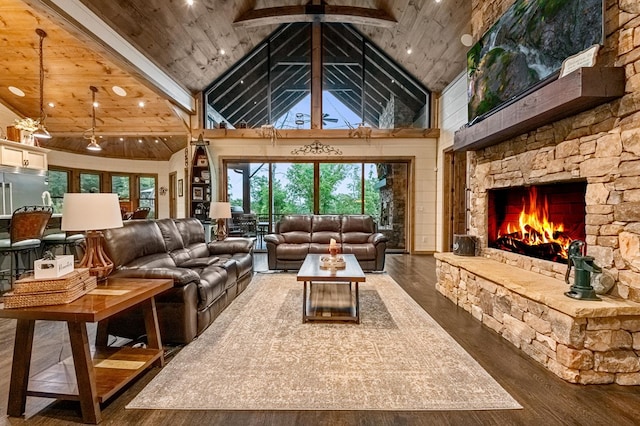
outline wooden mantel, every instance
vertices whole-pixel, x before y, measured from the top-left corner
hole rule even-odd
[[[589,109],[624,95],[625,81],[624,69],[616,67],[594,67],[590,68],[581,68],[567,75],[552,82],[473,125],[455,132],[453,150],[460,151],[476,150],[498,143],[561,119]]]

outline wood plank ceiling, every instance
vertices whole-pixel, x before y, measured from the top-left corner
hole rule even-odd
[[[46,0],[3,0],[0,5],[0,102],[20,115],[37,118],[39,114],[38,41],[35,28],[43,28],[49,36],[44,40],[45,103],[56,102],[55,108],[46,107],[46,126],[55,137],[44,144],[53,149],[85,153],[86,140],[81,136],[91,125],[91,85],[98,87],[97,100],[101,106],[96,110],[97,128],[103,150],[99,155],[109,157],[165,160],[185,146],[189,137],[189,119],[156,88],[108,48],[97,42],[50,10]],[[134,2],[126,0],[79,0],[87,7],[182,86],[195,96],[276,29],[276,25],[249,27],[232,24],[235,19],[252,9],[307,4],[307,0],[236,0],[232,1],[194,0],[193,6],[188,6],[185,0],[150,0]],[[334,0],[327,4],[382,9],[399,22],[390,28],[362,25],[355,26],[432,91],[439,92],[464,69],[466,48],[460,42],[460,35],[470,31],[470,2],[466,0],[398,0]],[[8,86],[17,86],[26,93],[21,99],[8,92]],[[129,95],[120,98],[111,90],[114,85],[124,88]],[[144,109],[137,106],[140,100],[145,102]]]

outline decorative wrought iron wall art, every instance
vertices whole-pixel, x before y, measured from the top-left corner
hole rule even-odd
[[[342,151],[336,148],[329,145],[325,145],[316,140],[309,144],[297,149],[292,150],[290,154],[297,155],[318,155],[322,154],[333,155],[342,155]]]

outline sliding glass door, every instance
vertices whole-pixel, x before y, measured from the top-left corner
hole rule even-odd
[[[380,163],[336,162],[244,162],[230,161],[225,163],[227,199],[232,205],[232,218],[230,226],[238,235],[257,236],[257,249],[264,249],[263,235],[274,230],[275,223],[285,214],[368,214],[374,218],[380,230],[389,237],[388,249],[404,250],[406,246],[408,181],[409,163],[405,161]]]

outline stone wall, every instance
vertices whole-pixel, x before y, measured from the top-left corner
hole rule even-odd
[[[383,233],[389,240],[386,246],[395,249],[406,249],[405,232],[405,223],[407,216],[407,207],[408,169],[406,163],[386,163],[387,171],[385,187],[380,188],[380,198],[381,206],[383,210],[378,228],[379,232]]]
[[[513,263],[513,258],[486,248],[488,189],[562,181],[581,180],[587,182],[586,199],[586,240],[588,244],[588,254],[595,257],[595,263],[609,271],[616,279],[613,295],[640,302],[640,3],[636,0],[607,0],[605,45],[599,52],[598,66],[622,66],[626,73],[625,95],[619,99],[574,116],[550,124],[510,140],[469,154],[471,199],[470,232],[478,237],[484,255]],[[472,27],[477,39],[514,1],[487,1],[473,0]],[[549,274],[558,274],[557,268],[550,262],[529,262],[528,266],[538,268]]]
[[[436,254],[437,264],[438,291],[558,376],[571,383],[592,384],[616,383],[622,385],[640,385],[640,305],[619,301],[589,302],[572,300],[562,294],[567,288],[564,282],[540,277],[539,281],[544,281],[544,289],[533,297],[526,297],[527,290],[531,287],[519,269],[511,267],[514,271],[501,270],[500,278],[506,278],[516,291],[500,284],[500,279],[493,280],[480,276],[472,268],[464,267],[464,263],[477,263],[477,260],[461,259],[451,254]],[[480,270],[497,269],[484,260],[488,264],[475,267]],[[545,303],[535,299],[545,299]],[[591,307],[597,311],[590,312]]]

